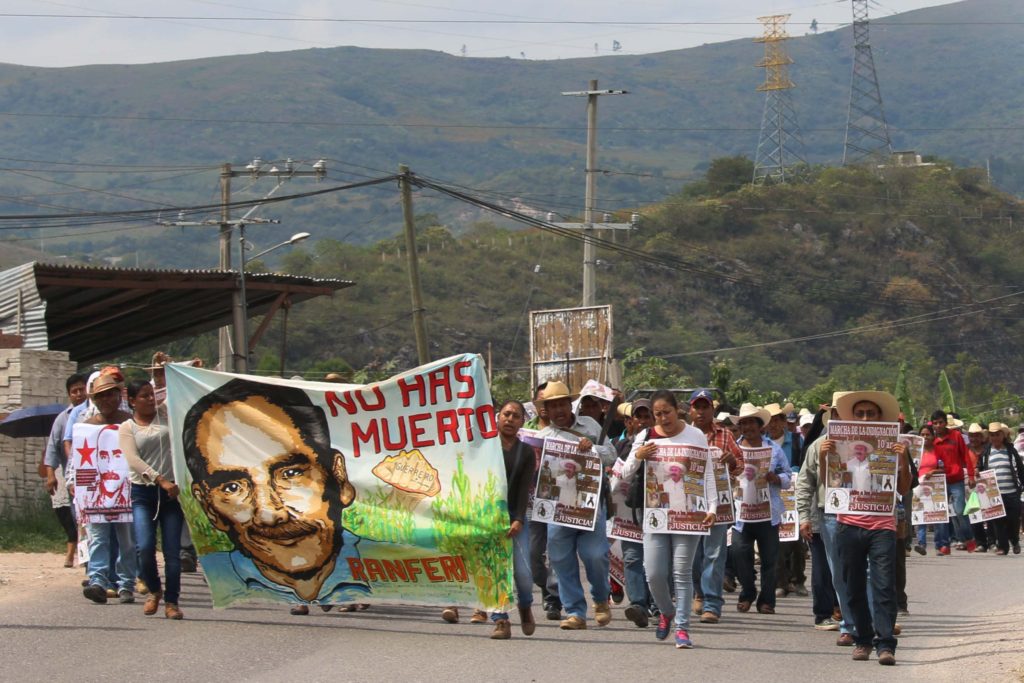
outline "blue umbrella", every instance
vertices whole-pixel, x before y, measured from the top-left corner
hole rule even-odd
[[[48,437],[54,422],[59,414],[68,407],[67,404],[49,404],[40,406],[34,406],[18,409],[8,415],[0,424],[0,434],[16,438],[39,437]]]

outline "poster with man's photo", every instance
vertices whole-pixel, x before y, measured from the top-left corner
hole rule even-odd
[[[117,425],[99,425],[77,424],[73,426],[70,470],[74,473],[74,501],[75,509],[81,520],[92,524],[109,523],[129,523],[133,521],[129,467],[121,451]]]
[[[585,454],[580,452],[577,443],[559,439],[545,438],[537,482],[532,516],[532,520],[589,531],[595,528],[598,507],[601,503],[602,468],[599,456],[593,448]]]
[[[829,514],[856,514],[880,516],[891,516],[894,512],[897,495],[898,458],[894,450],[899,438],[899,424],[894,423],[831,420],[828,425],[828,438],[836,444],[826,461],[826,489],[825,512]]]
[[[622,586],[626,586],[624,559],[621,540],[617,539],[613,539],[609,546],[609,574],[610,578],[618,583]]]
[[[772,450],[769,446],[756,448],[742,447],[744,468],[739,476],[735,497],[735,507],[737,511],[737,520],[743,522],[759,522],[771,520],[771,511],[767,475],[770,469]]]
[[[735,521],[735,514],[730,476],[727,466],[721,462],[722,450],[711,446],[710,451],[716,486],[717,505],[715,510],[716,514],[716,524],[727,524],[732,525]]]
[[[908,454],[913,461],[916,467],[920,466],[921,459],[924,447],[924,439],[922,436],[913,434],[900,434],[898,438],[898,443],[906,443],[908,450]]]
[[[536,431],[523,428],[518,431],[518,437],[524,444],[532,448],[535,456],[534,471],[540,471],[542,454],[544,442],[544,438],[537,435]],[[531,483],[527,501],[526,512],[527,519],[531,519],[536,491],[537,481],[533,480]]]
[[[648,533],[672,533],[702,535],[710,534],[710,529],[702,523],[709,511],[708,489],[708,481],[714,482],[711,473],[707,471],[708,449],[697,446],[655,442],[658,451],[644,461],[645,488],[643,530]]]
[[[800,535],[799,528],[800,524],[799,515],[796,505],[795,477],[793,477],[789,488],[785,488],[781,489],[781,496],[783,504],[783,511],[780,524],[778,528],[779,538],[780,542],[792,542],[800,540]]]
[[[979,509],[969,515],[970,523],[975,524],[1007,516],[998,485],[995,470],[986,470],[978,473],[975,488],[972,496],[977,496]]]
[[[629,482],[622,480],[623,461],[617,459],[613,467],[609,481],[609,506],[606,525],[608,538],[638,542],[642,542],[643,532],[641,525],[633,520],[633,509],[628,507],[625,502],[629,486]]]
[[[912,490],[911,524],[915,526],[934,524],[943,524],[949,522],[948,498],[946,477],[944,473],[932,472],[919,478],[919,485]]]

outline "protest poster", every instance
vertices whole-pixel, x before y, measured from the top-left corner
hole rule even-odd
[[[898,443],[899,425],[894,423],[831,420],[828,425],[828,436],[835,444],[835,450],[828,454],[826,462],[826,490],[825,513],[830,514],[858,514],[880,516],[888,516],[894,513],[897,494],[898,459],[893,447]]]
[[[1006,517],[1006,512],[998,486],[995,470],[990,469],[978,473],[972,497],[976,496],[979,509],[969,515],[970,522],[974,524],[999,518]]]
[[[771,447],[742,447],[744,470],[739,476],[735,502],[737,522],[759,522],[771,520],[771,508],[767,477],[770,468],[772,453]]]
[[[622,547],[620,539],[613,539],[609,545],[609,577],[622,586],[626,586],[624,560]]]
[[[559,439],[545,438],[541,464],[538,475],[532,520],[584,530],[595,529],[598,507],[601,503],[602,468],[600,458],[594,448],[584,454],[580,452],[577,443]]]
[[[167,365],[168,406],[175,474],[183,509],[216,607],[258,600],[308,604],[367,602],[506,606],[512,593],[512,555],[503,457],[491,397],[479,356],[465,354],[434,362],[381,382],[363,386],[234,375],[175,365]]]
[[[924,437],[914,434],[900,434],[897,442],[906,444],[908,449],[908,454],[913,461],[916,467],[920,467],[921,458],[923,453],[924,445]]]
[[[731,525],[735,523],[735,513],[731,478],[727,466],[721,462],[722,450],[712,446],[709,450],[712,463],[716,486],[717,503],[716,508],[716,524],[727,524]]]
[[[608,538],[638,542],[642,542],[643,532],[641,525],[633,520],[633,509],[627,506],[625,501],[629,486],[629,482],[623,481],[622,474],[624,463],[618,458],[612,468],[611,476],[609,480],[609,506],[606,524]]]
[[[779,537],[780,542],[792,542],[800,540],[800,533],[799,528],[800,524],[799,515],[796,505],[795,477],[792,477],[790,487],[781,489],[781,495],[783,506],[783,511],[778,529]]]
[[[643,531],[649,533],[671,533],[705,535],[710,534],[710,528],[703,523],[709,512],[708,491],[708,482],[714,482],[713,475],[709,469],[708,448],[690,445],[666,443],[657,439],[653,441],[657,446],[656,453],[643,461],[645,484]]]
[[[534,472],[539,471],[541,466],[541,457],[543,449],[544,438],[537,435],[537,431],[524,428],[519,430],[518,437],[524,444],[532,448],[535,457]],[[526,519],[531,520],[536,491],[537,482],[534,478],[530,484],[526,508]]]
[[[948,498],[946,478],[945,474],[933,471],[919,478],[919,485],[912,490],[911,523],[915,526],[934,524],[943,524],[949,522]]]
[[[97,425],[75,424],[72,432],[71,469],[74,473],[74,502],[76,513],[80,519],[90,524],[132,522],[131,489],[128,463],[120,451],[118,425]]]

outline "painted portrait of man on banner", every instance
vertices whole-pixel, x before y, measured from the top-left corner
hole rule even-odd
[[[236,548],[230,552],[212,553],[203,557],[203,569],[213,583],[220,574],[229,574],[251,589],[264,590],[284,600],[329,604],[347,601],[370,593],[369,584],[353,579],[348,559],[359,557],[358,538],[342,527],[342,511],[354,501],[355,490],[348,478],[344,454],[332,448],[327,418],[302,389],[235,379],[202,397],[185,415],[183,429],[185,461],[192,480],[191,492],[214,528],[225,533]]]

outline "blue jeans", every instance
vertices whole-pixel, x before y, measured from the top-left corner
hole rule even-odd
[[[667,616],[674,613],[676,628],[685,630],[689,629],[690,607],[693,590],[692,574],[693,560],[700,537],[692,535],[656,533],[645,533],[643,542],[645,567],[650,592],[660,612]],[[674,591],[669,588],[669,565],[671,569]]]
[[[850,634],[854,632],[854,624],[851,610],[849,606],[846,583],[844,579],[841,559],[837,536],[839,526],[836,514],[826,514],[820,530],[822,540],[824,544],[827,562],[831,571],[833,585],[843,617],[840,623],[840,632]]]
[[[812,559],[812,609],[816,624],[832,617],[834,608],[838,604],[824,542],[821,533],[814,533],[809,545]]]
[[[884,650],[895,652],[897,643],[893,630],[898,610],[895,585],[896,541],[895,532],[890,530],[870,530],[856,526],[839,524],[837,536],[850,607],[856,628],[855,643],[861,646],[874,646],[877,652]]]
[[[595,603],[606,603],[610,595],[609,574],[609,544],[606,534],[606,516],[603,506],[598,506],[596,523],[593,532],[555,525],[548,525],[548,542],[547,549],[549,561],[557,576],[558,593],[565,611],[568,615],[586,619],[587,605],[580,577],[579,565],[582,561],[590,585],[591,595]]]
[[[154,593],[162,591],[165,603],[177,604],[179,600],[181,567],[180,556],[181,530],[184,524],[184,515],[178,499],[172,500],[161,487],[139,485],[132,483],[133,520],[139,560],[139,573],[149,590]],[[160,527],[167,586],[162,586],[156,560],[157,522]]]
[[[533,598],[533,581],[530,566],[530,524],[524,524],[521,531],[512,538],[513,562],[513,571],[516,595],[516,603],[518,607],[523,608],[532,606]],[[508,611],[494,611],[491,616],[492,620],[508,619]]]
[[[953,533],[961,543],[966,543],[974,539],[968,517],[964,513],[966,501],[964,481],[948,484],[948,492],[951,509],[950,521]]]
[[[116,572],[118,590],[134,592],[137,573],[137,561],[136,550],[133,534],[132,523],[88,523],[87,527],[89,538],[89,548],[90,556],[88,567],[90,583],[99,585],[106,589],[114,588],[112,577]],[[111,554],[110,548],[112,535],[116,537],[118,547],[113,574],[110,570]]]
[[[917,544],[923,547],[927,547],[927,531],[929,527],[933,530],[934,541],[936,550],[942,547],[949,546],[949,538],[948,534],[949,528],[948,524],[938,524],[936,525],[920,525],[916,527]]]
[[[712,525],[710,535],[699,537],[699,544],[693,566],[695,592],[703,598],[703,611],[721,616],[723,604],[723,585],[727,553],[727,540],[728,524]]]
[[[754,523],[744,522],[742,532],[734,529],[732,548],[737,573],[741,586],[739,602],[755,602],[758,607],[765,605],[775,608],[776,566],[780,544],[777,526],[768,521]],[[760,594],[757,590],[754,567],[754,542],[758,545],[761,573]]]
[[[626,592],[631,605],[638,606],[647,612],[651,603],[651,598],[647,584],[647,579],[644,567],[644,547],[642,542],[626,541],[621,541],[624,564],[624,570],[626,586]]]

